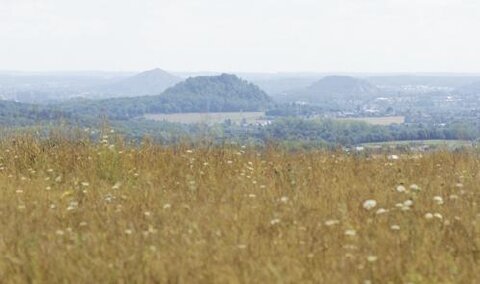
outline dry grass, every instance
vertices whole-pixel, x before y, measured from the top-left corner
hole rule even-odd
[[[28,136],[3,141],[0,147],[0,278],[3,283],[369,283],[480,283],[480,214],[478,205],[480,197],[480,162],[478,153],[435,152],[422,157],[401,155],[399,160],[390,160],[383,156],[368,158],[329,152],[287,153],[273,147],[262,151],[245,149],[201,147],[190,149],[181,146],[166,148],[146,143],[140,148],[129,147],[108,137],[101,146],[88,142],[70,142],[59,139],[40,142]],[[378,203],[375,208],[366,211],[361,204],[372,198]],[[395,189],[403,183],[407,191],[401,193]],[[421,190],[410,189],[411,184],[417,184]],[[424,216],[429,213],[439,213],[429,219]],[[388,212],[376,214],[382,207]]]

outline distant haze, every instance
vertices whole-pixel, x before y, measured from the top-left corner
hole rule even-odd
[[[480,1],[476,0],[81,0],[0,0],[0,70],[50,71],[61,70],[92,70],[137,71],[159,67],[172,71],[278,72],[282,71],[327,72],[480,72],[480,38],[477,33],[480,26]]]

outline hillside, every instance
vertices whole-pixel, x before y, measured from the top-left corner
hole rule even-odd
[[[205,76],[190,78],[168,89],[160,95],[152,96],[145,96],[133,98],[114,98],[102,100],[81,100],[71,102],[61,105],[63,110],[81,115],[106,115],[112,119],[128,119],[150,113],[208,112],[262,111],[266,109],[272,102],[271,98],[263,91],[258,87],[233,75],[223,74],[219,76]]]
[[[98,91],[106,95],[112,97],[134,96],[155,95],[160,94],[168,88],[173,86],[183,79],[158,68],[143,72],[131,77],[126,78],[114,83],[100,87]]]
[[[328,76],[303,89],[291,92],[287,95],[287,100],[294,101],[303,101],[314,104],[327,103],[337,100],[361,100],[364,98],[368,98],[373,97],[379,94],[379,89],[375,86],[364,80],[347,76]]]

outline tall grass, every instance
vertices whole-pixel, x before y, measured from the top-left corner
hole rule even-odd
[[[146,141],[139,147],[130,146],[120,139],[105,136],[97,144],[80,135],[74,139],[65,139],[60,135],[43,140],[27,135],[3,138],[0,145],[0,278],[2,283],[454,283],[480,283],[480,277],[480,159],[476,152],[436,152],[422,155],[399,155],[399,160],[383,155],[361,157],[330,151],[286,152],[271,145],[263,150],[227,146],[219,147],[201,146],[191,149],[184,145],[165,147]],[[363,205],[366,200],[375,200],[376,206],[368,211]]]

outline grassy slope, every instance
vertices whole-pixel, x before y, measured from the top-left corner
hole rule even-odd
[[[480,281],[480,236],[478,203],[480,199],[479,175],[480,165],[477,152],[459,153],[438,152],[422,156],[402,156],[398,161],[388,161],[385,157],[363,158],[328,152],[288,153],[272,148],[261,152],[247,149],[215,148],[204,147],[190,150],[185,147],[165,148],[147,143],[140,148],[131,148],[112,137],[106,138],[102,146],[85,141],[68,142],[59,138],[41,143],[30,137],[24,137],[0,142],[0,279],[11,283],[32,282],[119,283],[171,282],[194,283],[279,283],[358,283],[369,279],[375,283],[448,283],[453,282],[474,283]],[[401,183],[418,185],[423,189],[418,193],[399,193],[393,189]],[[379,204],[369,212],[361,207],[366,199],[375,199]],[[411,209],[405,212],[394,205],[409,199],[414,200]],[[429,212],[442,214],[443,219],[426,220],[423,216]],[[440,206],[432,200],[438,194],[446,203]],[[388,213],[376,215],[375,210],[381,207],[387,209]],[[345,235],[346,230],[356,230],[356,236]],[[391,230],[391,225],[399,225],[400,231]],[[339,223],[329,226],[330,220],[335,220]]]

